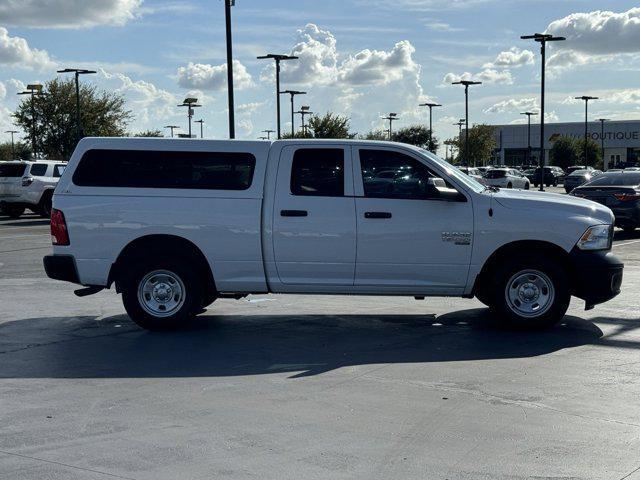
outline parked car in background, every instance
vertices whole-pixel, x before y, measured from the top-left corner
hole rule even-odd
[[[484,183],[489,186],[494,186],[504,188],[515,188],[529,190],[530,188],[530,182],[527,177],[517,170],[509,168],[494,168],[487,172],[484,178]]]
[[[619,172],[605,172],[589,182],[573,190],[572,195],[594,201],[606,206],[613,211],[615,218],[615,225],[627,231],[633,231],[640,226],[640,171],[623,171]]]
[[[560,167],[550,166],[544,166],[543,182],[547,187],[552,186],[556,186],[564,181],[565,176],[564,172]],[[540,168],[537,168],[534,173],[533,178],[533,183],[535,187],[538,187],[540,183]]]
[[[585,169],[583,170],[574,170],[571,174],[567,175],[564,181],[564,188],[566,193],[570,193],[573,189],[590,181],[602,173],[600,170],[590,169]]]
[[[595,170],[594,168],[590,166],[578,165],[572,165],[574,166],[567,167],[565,171],[567,176],[574,172],[574,171],[583,170]]]
[[[50,217],[53,192],[65,168],[66,164],[60,161],[42,160],[32,161],[12,161],[0,163],[0,212],[5,214],[12,218],[19,218],[27,208],[44,217]]]
[[[529,179],[531,183],[534,183],[534,177],[536,170],[535,168],[530,168],[532,169],[527,169],[523,171],[523,174]]]
[[[484,180],[482,172],[477,168],[473,167],[459,167],[459,170],[475,179],[477,181],[484,184]]]

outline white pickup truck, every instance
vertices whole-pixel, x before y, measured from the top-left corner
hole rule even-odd
[[[193,318],[218,298],[241,298],[251,293],[330,294],[477,297],[501,320],[521,326],[548,326],[563,318],[572,295],[584,299],[588,309],[619,294],[624,265],[611,254],[614,218],[608,207],[565,195],[485,187],[430,152],[407,145],[387,142],[330,140],[252,141],[194,141],[162,139],[85,138],[79,144],[55,191],[51,224],[53,253],[43,259],[48,277],[84,285],[75,293],[82,297],[115,285],[131,318],[145,329],[173,328]]]

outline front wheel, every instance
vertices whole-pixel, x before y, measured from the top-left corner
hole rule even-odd
[[[508,189],[512,189],[513,187],[512,183],[508,183],[507,186]]]
[[[524,187],[525,190],[529,190],[530,188],[530,184],[528,183],[526,183]]]
[[[537,254],[528,255],[524,254],[505,262],[495,270],[491,309],[499,316],[499,320],[512,326],[523,328],[541,328],[548,327],[557,323],[563,318],[568,308],[570,300],[570,293],[568,277],[560,262],[553,258]]]
[[[204,299],[202,282],[194,268],[189,268],[190,262],[185,258],[175,258],[161,259],[147,258],[141,260],[130,268],[122,281],[122,291],[124,307],[132,320],[141,327],[150,330],[164,330],[173,329],[185,326],[201,311]]]

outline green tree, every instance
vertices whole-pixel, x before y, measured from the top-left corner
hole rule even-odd
[[[388,131],[380,130],[374,130],[369,132],[365,135],[360,137],[361,138],[367,140],[388,141],[389,139]]]
[[[580,160],[579,164],[584,164],[603,170],[603,163],[601,145],[596,141],[589,137],[586,143],[587,154],[588,153],[587,159],[585,162],[585,142],[583,138],[578,141],[578,151]]]
[[[495,139],[495,127],[484,124],[475,125],[469,129],[469,159],[464,159],[465,151],[465,142],[466,138],[464,132],[457,142],[458,146],[458,152],[457,163],[467,163],[472,166],[485,165],[491,158],[493,152],[496,147],[497,143]]]
[[[431,145],[429,142],[429,129],[420,125],[415,125],[403,128],[394,133],[392,137],[393,141],[398,142],[405,143],[428,149],[433,152],[437,151],[439,143],[435,135],[431,140]]]
[[[8,142],[0,143],[0,161],[13,160],[19,159],[26,160],[31,157],[31,150],[29,144],[23,141],[15,141],[15,158],[14,156],[11,141]]]
[[[309,119],[308,130],[313,132],[313,138],[332,139],[352,139],[357,135],[350,132],[350,120],[348,117],[335,114],[329,112],[322,116],[314,116]]]
[[[162,131],[155,129],[157,130],[148,130],[137,133],[133,136],[138,137],[159,138],[164,138],[164,135]]]
[[[567,136],[561,136],[555,140],[550,151],[550,160],[553,165],[563,168],[578,164],[581,156],[581,150],[575,138]]]
[[[48,158],[69,160],[77,142],[76,119],[76,101],[75,84],[73,80],[54,79],[46,83],[43,96],[36,96],[34,103],[37,152]],[[124,136],[126,127],[132,116],[130,111],[126,110],[124,97],[120,94],[98,90],[93,84],[83,84],[80,88],[80,98],[83,130],[86,136]],[[16,124],[26,132],[32,132],[33,120],[31,98],[26,96],[14,114]]]

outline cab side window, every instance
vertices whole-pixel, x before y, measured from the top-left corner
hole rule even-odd
[[[292,162],[291,183],[291,194],[298,196],[324,196],[333,197],[344,196],[345,170],[344,149],[308,149],[304,148],[296,151]]]
[[[374,198],[405,199],[413,199],[420,200],[438,198],[438,191],[427,181],[437,176],[424,165],[418,161],[403,153],[387,150],[375,150],[361,149],[359,153],[365,197]]]

